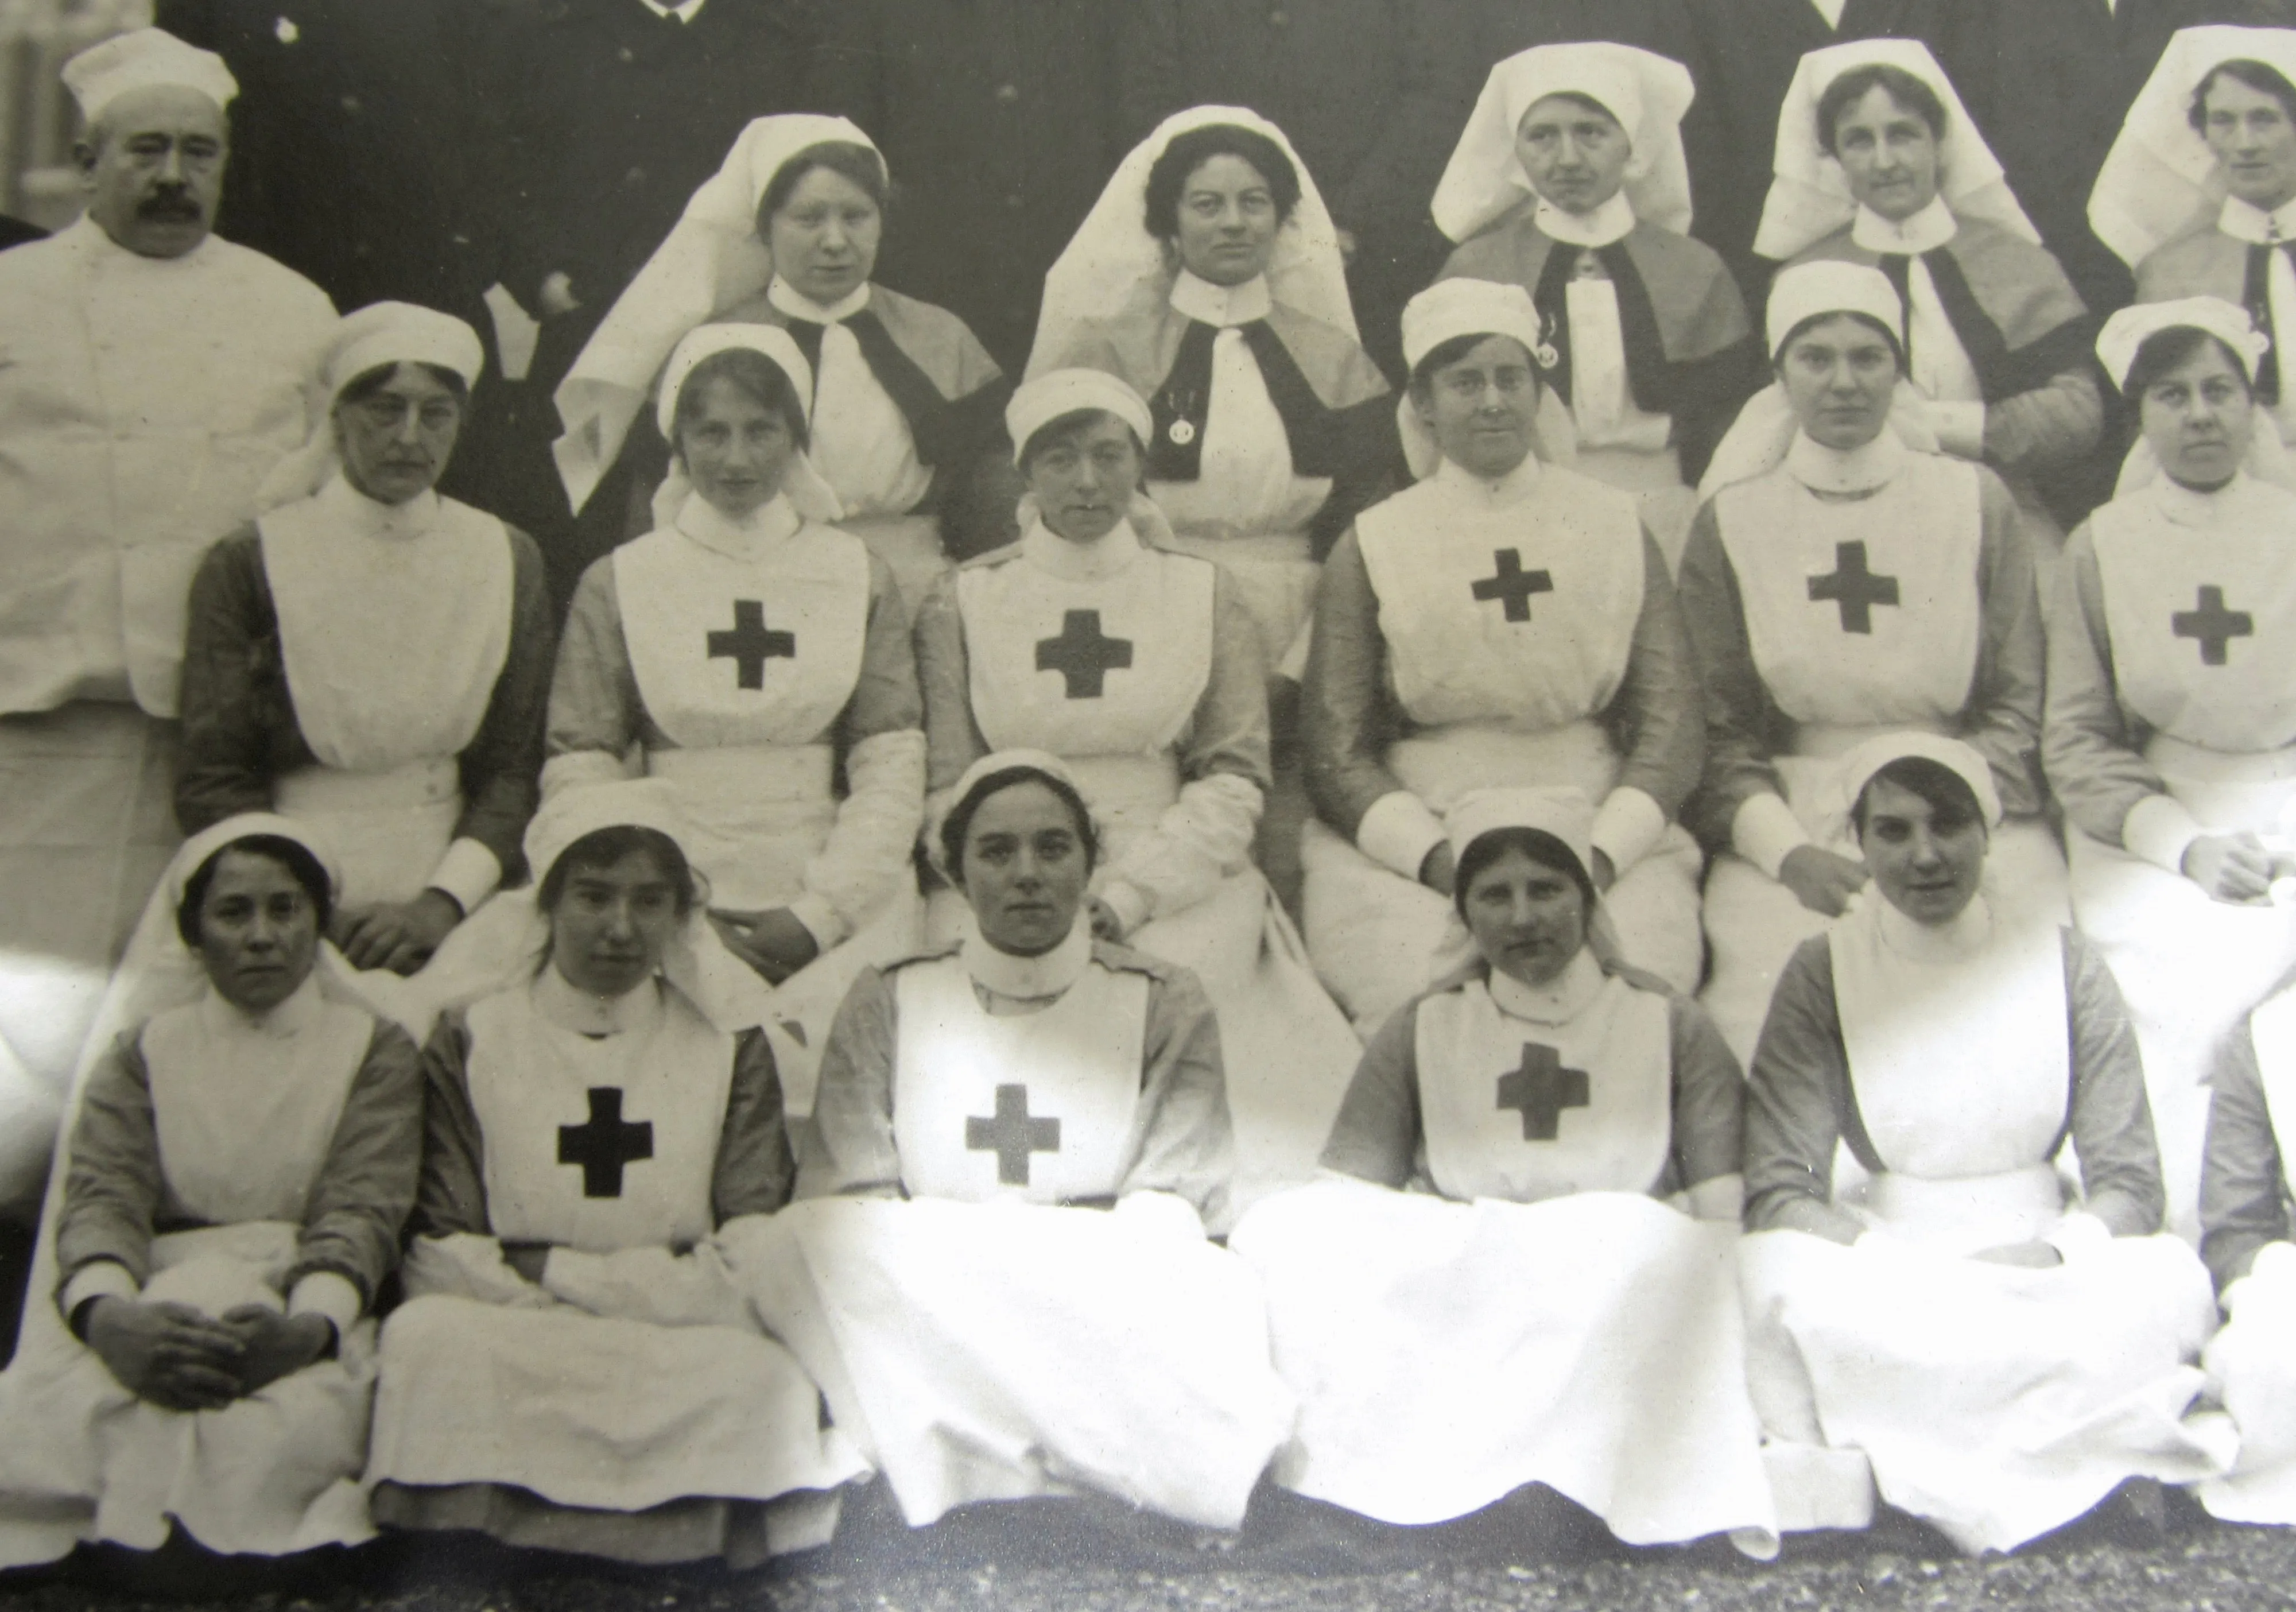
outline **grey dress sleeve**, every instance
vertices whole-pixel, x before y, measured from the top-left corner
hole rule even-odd
[[[1423,1139],[1416,1057],[1417,999],[1396,1011],[1367,1042],[1341,1106],[1320,1160],[1323,1168],[1395,1188],[1403,1188],[1417,1172]]]
[[[297,1256],[282,1286],[290,1294],[302,1276],[324,1270],[342,1276],[355,1286],[370,1311],[383,1281],[397,1267],[404,1229],[415,1201],[424,1143],[424,1090],[420,1053],[412,1040],[396,1025],[378,1021],[338,1123],[299,1238]]]
[[[2220,1043],[2210,1079],[2210,1106],[2200,1190],[2201,1251],[2219,1294],[2246,1274],[2265,1246],[2292,1238],[2288,1181],[2248,1025],[2244,1023]]]

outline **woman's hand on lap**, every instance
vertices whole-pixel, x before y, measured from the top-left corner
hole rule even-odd
[[[819,950],[810,931],[785,907],[758,913],[712,909],[708,916],[727,947],[772,984],[777,985],[816,958]]]
[[[1098,896],[1086,896],[1086,902],[1093,934],[1097,939],[1112,943],[1120,943],[1125,938],[1125,925],[1112,907]]]
[[[1801,845],[1787,854],[1780,866],[1779,879],[1808,909],[1829,917],[1840,917],[1848,908],[1850,900],[1866,884],[1868,875],[1862,864],[1815,845]]]
[[[2182,863],[2183,871],[2215,900],[2233,903],[2254,902],[2267,898],[2280,861],[2254,834],[2245,832],[2230,835],[2204,835],[2194,840],[2185,851]]]
[[[1977,1252],[1970,1257],[1982,1262],[2032,1269],[2054,1268],[2062,1263],[2062,1257],[2057,1249],[2047,1243],[2034,1240],[1999,1246]]]
[[[380,902],[346,909],[336,916],[330,936],[352,966],[361,969],[384,968],[405,976],[417,973],[462,919],[463,914],[453,898],[438,890],[425,890],[406,902]]]
[[[220,1409],[241,1396],[245,1349],[235,1329],[184,1304],[109,1296],[96,1300],[86,1312],[86,1341],[121,1385],[140,1398],[168,1410],[185,1411]]]
[[[243,1351],[240,1365],[240,1393],[251,1396],[276,1380],[315,1363],[331,1353],[337,1341],[333,1324],[325,1317],[313,1312],[291,1317],[258,1304],[245,1304],[227,1312],[221,1322],[239,1336]]]

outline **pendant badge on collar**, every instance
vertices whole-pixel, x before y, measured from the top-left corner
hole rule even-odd
[[[1535,361],[1543,371],[1552,371],[1557,368],[1562,361],[1560,351],[1554,340],[1557,320],[1552,313],[1544,313],[1541,317],[1540,340],[1531,353]]]
[[[1196,428],[1192,421],[1185,417],[1174,419],[1168,429],[1167,435],[1170,442],[1177,447],[1185,448],[1194,442],[1197,433]]]

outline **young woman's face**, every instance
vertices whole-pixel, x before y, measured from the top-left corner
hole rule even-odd
[[[1266,271],[1272,256],[1280,221],[1275,199],[1266,177],[1253,165],[1238,156],[1224,152],[1208,159],[1188,176],[1178,200],[1173,246],[1183,268],[1218,286],[1242,284]]]
[[[676,886],[652,853],[638,849],[606,867],[572,868],[549,916],[552,965],[572,987],[587,994],[610,999],[625,995],[659,972],[666,948],[679,922]]]
[[[377,502],[393,506],[405,503],[433,487],[448,465],[463,419],[463,404],[451,389],[417,364],[401,363],[381,389],[354,402],[337,402],[332,413],[346,478],[353,488]]]
[[[1920,113],[1898,103],[1884,87],[1876,85],[1837,116],[1833,132],[1835,152],[1855,200],[1886,219],[1898,223],[1928,207],[1938,194],[1940,173],[1939,142]]]
[[[1805,433],[1823,447],[1841,450],[1859,448],[1877,438],[1887,424],[1898,375],[1897,358],[1888,341],[1866,321],[1843,313],[1815,323],[1795,335],[1778,359],[1777,373],[1789,403]]]
[[[1143,472],[1143,456],[1128,424],[1103,411],[1081,429],[1039,447],[1030,457],[1025,478],[1047,528],[1062,538],[1079,544],[1098,540],[1124,518]]]
[[[228,849],[222,854],[199,907],[199,951],[205,973],[219,995],[246,1013],[263,1013],[283,1002],[302,984],[313,966],[319,938],[316,907],[291,870],[269,857],[250,851]]]
[[[1465,923],[1480,955],[1494,968],[1526,984],[1543,987],[1559,977],[1585,943],[1589,917],[1582,889],[1570,875],[1512,847],[1478,871],[1467,886],[1463,905]]]
[[[2202,343],[2185,363],[2148,384],[2139,399],[2139,426],[2167,475],[2184,486],[2206,489],[2224,484],[2237,471],[2252,437],[2253,403],[2245,376],[2221,347],[2213,340]]]
[[[747,517],[778,493],[798,448],[785,417],[722,375],[703,382],[699,400],[678,428],[678,450],[696,491],[721,514],[736,522]]]
[[[1538,401],[1538,383],[1529,352],[1513,336],[1488,336],[1462,358],[1434,371],[1423,398],[1414,393],[1413,405],[1445,456],[1479,477],[1494,481],[1513,472],[1529,456]]]
[[[1534,190],[1548,203],[1570,214],[1589,214],[1620,191],[1632,153],[1631,139],[1614,118],[1579,101],[1561,95],[1542,98],[1526,111],[1517,128],[1516,154]]]
[[[1859,836],[1860,850],[1877,888],[1903,915],[1924,925],[1941,925],[1957,917],[1978,892],[1988,844],[1987,827],[1975,813],[1939,810],[1916,793],[1878,777],[1867,786],[1865,826]]]
[[[867,191],[845,176],[824,166],[807,171],[779,210],[767,219],[765,236],[776,272],[801,294],[822,305],[833,305],[865,284],[873,273],[882,233],[882,212]]]
[[[961,883],[982,938],[998,950],[1017,956],[1037,956],[1051,950],[1066,938],[1076,920],[1089,875],[1089,856],[1069,805],[1050,788],[1031,779],[1000,789],[977,806],[965,835]]]

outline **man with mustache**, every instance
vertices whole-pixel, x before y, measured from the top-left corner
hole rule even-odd
[[[307,431],[302,384],[335,325],[328,298],[298,274],[210,234],[228,156],[226,107],[237,87],[220,59],[154,29],[105,40],[63,69],[86,123],[76,156],[88,196],[86,216],[55,236],[0,253],[0,1219],[28,1216],[45,1178],[56,1119],[109,970],[177,839],[169,802],[187,585],[207,546],[249,518],[258,481]]]

